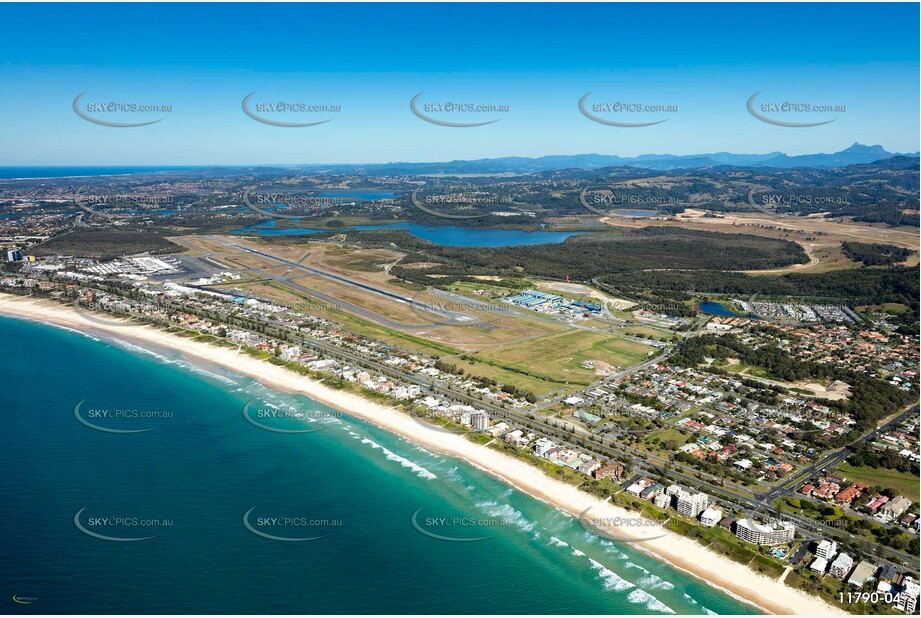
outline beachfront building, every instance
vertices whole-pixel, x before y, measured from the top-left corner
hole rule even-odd
[[[686,491],[680,491],[677,495],[677,509],[680,514],[690,517],[697,517],[700,513],[706,509],[709,502],[709,498],[707,494],[702,492],[697,493]]]
[[[795,534],[795,526],[788,522],[779,522],[771,524],[763,523],[759,523],[751,519],[745,518],[736,521],[736,535],[744,541],[759,545],[776,545],[791,542]]]
[[[612,478],[619,480],[623,478],[625,469],[624,465],[614,461],[611,461],[594,470],[592,474],[596,479],[601,480],[607,478]]]
[[[663,492],[656,495],[653,501],[656,506],[660,508],[666,508],[670,506],[672,501],[672,497],[666,493]]]
[[[819,541],[815,555],[828,561],[832,560],[837,552],[837,543],[834,541],[824,540],[820,542]]]
[[[820,557],[816,557],[812,564],[809,567],[813,572],[824,575],[826,571],[828,565],[828,561],[824,558]]]
[[[850,555],[842,552],[837,557],[831,565],[829,572],[830,575],[842,581],[846,578],[852,569],[854,564],[853,559]]]
[[[701,523],[706,526],[711,527],[715,526],[723,517],[723,512],[717,509],[708,508],[702,512],[700,518]]]
[[[865,561],[861,561],[854,569],[847,581],[851,585],[858,588],[862,588],[868,579],[874,575],[877,569],[875,565]]]
[[[917,615],[919,606],[919,596],[921,596],[921,586],[909,576],[906,576],[902,583],[902,590],[897,595],[894,604],[894,606],[902,611],[907,615]]]

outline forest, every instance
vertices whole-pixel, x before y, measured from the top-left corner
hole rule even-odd
[[[850,259],[862,263],[866,266],[886,266],[901,263],[915,252],[909,249],[885,244],[850,242],[843,242],[842,247],[844,252]]]

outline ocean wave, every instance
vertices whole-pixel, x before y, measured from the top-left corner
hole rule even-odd
[[[491,503],[487,502],[485,503],[478,503],[476,506],[484,508],[491,517],[499,517],[507,524],[514,525],[527,532],[533,531],[537,523],[527,519],[524,514],[507,504],[498,505],[493,502]]]
[[[624,579],[600,563],[590,558],[588,562],[598,571],[599,575],[603,581],[605,590],[620,592],[636,587],[632,583]]]
[[[638,582],[640,586],[647,589],[662,590],[672,590],[675,586],[670,582],[666,581],[655,575],[647,572],[647,575],[643,576]]]
[[[173,359],[144,347],[116,338],[112,338],[111,341],[116,345],[125,349],[151,356],[167,364],[175,364],[178,362]]]
[[[38,322],[41,324],[57,328],[73,333],[78,334],[97,342],[101,342],[101,339],[87,333],[83,331],[70,327],[58,324],[52,322],[48,322],[39,320],[29,320],[32,321]]]
[[[204,375],[229,385],[240,385],[237,381],[220,374],[205,369],[193,363],[173,359],[144,347],[113,337],[112,342],[119,346],[129,350],[151,356],[159,360],[165,364],[173,364],[178,365],[192,372]]]
[[[235,385],[240,384],[236,381],[223,375],[209,371],[193,363],[189,363],[178,360],[177,364],[195,373],[198,373],[224,383],[224,384]]]
[[[549,544],[559,547],[569,547],[569,544],[559,539],[554,536],[550,536]]]
[[[578,557],[585,556],[586,554],[580,550],[575,548],[573,548],[573,555]]]
[[[649,571],[643,567],[632,562],[627,561],[629,562],[625,562],[625,566],[629,568],[633,568],[638,569],[642,571],[647,574],[649,574]]]
[[[395,453],[375,442],[367,438],[362,438],[361,443],[370,445],[373,449],[380,449],[384,454],[387,460],[394,461],[398,463],[402,466],[410,469],[417,473],[420,478],[431,479],[435,479],[438,477],[428,470],[416,463]]]
[[[658,599],[644,590],[637,588],[629,593],[627,597],[629,602],[636,604],[644,605],[647,610],[668,614],[675,614],[675,611],[673,610]]]

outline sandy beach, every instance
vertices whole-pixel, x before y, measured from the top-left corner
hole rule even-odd
[[[612,521],[617,518],[635,520],[637,515],[608,503],[548,476],[538,469],[520,460],[469,441],[463,437],[427,428],[400,411],[354,394],[332,389],[317,381],[227,348],[204,344],[169,334],[152,327],[132,325],[128,327],[89,320],[70,308],[53,302],[0,294],[0,315],[24,318],[65,327],[99,336],[119,339],[141,345],[149,344],[174,350],[189,358],[220,366],[256,379],[270,388],[302,394],[348,414],[366,420],[426,448],[465,460],[525,492],[576,516],[591,508],[591,518]],[[841,610],[817,598],[756,573],[686,538],[677,535],[652,526],[634,526],[619,530],[612,526],[606,526],[611,532],[625,538],[643,538],[634,545],[679,569],[692,574],[770,613],[808,615],[845,613]]]

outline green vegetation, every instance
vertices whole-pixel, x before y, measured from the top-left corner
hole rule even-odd
[[[840,270],[821,273],[791,273],[781,276],[754,276],[720,270],[661,270],[611,274],[601,279],[612,291],[626,297],[664,305],[669,309],[694,298],[693,294],[723,294],[746,298],[756,295],[763,297],[794,297],[820,300],[824,302],[842,302],[852,307],[888,303],[900,303],[911,309],[902,318],[904,323],[909,324],[918,320],[920,287],[918,266],[881,269],[860,269]]]
[[[838,469],[842,475],[850,481],[858,481],[884,490],[888,489],[897,495],[902,495],[916,501],[921,488],[918,475],[896,470],[883,469],[864,466],[856,466],[849,463],[842,463]]]
[[[27,252],[37,256],[76,255],[104,260],[146,252],[155,253],[177,253],[185,250],[168,240],[159,232],[148,229],[105,229],[77,229],[54,237],[30,248]]]
[[[886,266],[896,264],[904,261],[915,252],[908,249],[891,245],[881,244],[873,244],[854,242],[843,242],[842,247],[845,254],[851,259],[858,262],[862,262],[866,266]]]
[[[644,269],[672,268],[679,263],[683,269],[711,269],[718,268],[742,270],[774,268],[808,261],[800,246],[792,242],[752,235],[696,231],[663,226],[652,226],[639,230],[620,230],[571,237],[560,244],[491,248],[464,248],[415,243],[415,248],[424,253],[426,261],[438,261],[440,265],[423,271],[395,267],[392,274],[410,279],[432,281],[425,276],[433,273],[449,275],[446,284],[473,275],[519,275],[524,272],[532,276],[560,279],[570,276],[584,281],[595,277],[617,272],[631,272]]]

